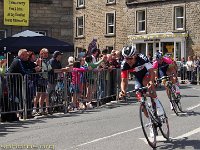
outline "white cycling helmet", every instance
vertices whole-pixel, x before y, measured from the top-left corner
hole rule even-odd
[[[130,57],[134,55],[136,51],[136,47],[132,45],[133,46],[127,46],[122,49],[122,53],[123,57]]]

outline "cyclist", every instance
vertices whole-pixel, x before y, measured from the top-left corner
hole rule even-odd
[[[135,89],[141,88],[142,87],[147,86],[150,94],[149,96],[152,97],[156,105],[157,111],[157,115],[163,115],[163,110],[158,100],[154,85],[155,74],[152,65],[146,56],[142,54],[136,54],[136,47],[134,46],[127,46],[122,49],[122,54],[124,58],[123,62],[121,64],[121,91],[119,97],[125,96],[126,95],[126,91],[128,84],[128,76],[129,72],[133,72],[132,73],[135,77]],[[136,93],[138,97],[138,95],[140,93]]]
[[[176,96],[179,97],[180,97],[180,92],[178,80],[177,75],[177,67],[176,62],[171,59],[171,58],[166,56],[162,56],[162,53],[158,51],[155,54],[155,59],[153,63],[153,67],[155,70],[155,79],[160,78],[162,78],[164,76],[168,76],[172,75],[172,77],[170,77],[170,79],[175,86],[176,87],[175,92],[176,90]],[[169,91],[166,85],[166,81],[164,80],[163,79],[163,83],[166,89],[166,92],[169,98],[169,94],[168,90]],[[171,102],[170,103],[171,109],[173,109]]]

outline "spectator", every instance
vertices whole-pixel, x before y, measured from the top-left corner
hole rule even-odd
[[[73,64],[75,60],[73,56],[70,56],[68,59],[68,65],[73,65]]]
[[[30,66],[29,59],[28,51],[25,49],[20,49],[18,53],[18,57],[14,58],[13,62],[11,64],[9,70],[8,68],[8,73],[19,73],[23,75],[23,76],[40,70],[40,67],[38,66]],[[22,82],[23,81],[19,80],[19,76],[17,75],[12,76],[12,78],[9,78],[11,83],[9,88],[11,88],[8,90],[12,92],[11,95],[12,102],[15,103],[12,105],[14,110],[23,108],[23,100],[21,90],[22,92]],[[26,89],[27,96],[28,96],[29,86],[29,84]],[[27,97],[26,96],[27,103],[30,103],[30,99]],[[26,78],[26,83],[30,83],[28,81],[28,78]],[[17,89],[20,88],[21,88],[21,89]],[[27,75],[26,77],[28,77]],[[17,81],[19,82],[16,82]]]
[[[96,70],[97,68],[102,62],[106,60],[106,56],[103,56],[102,59],[95,63],[92,62],[92,56],[87,56],[85,59],[85,66],[89,68],[93,69],[93,71],[89,71],[87,74],[87,99],[88,101],[87,106],[88,108],[92,107],[91,103],[92,101],[92,97],[96,90],[97,75],[96,77],[97,73],[95,72],[95,68]]]
[[[73,65],[72,76],[71,89],[71,93],[73,93],[72,101],[72,105],[69,105],[71,106],[67,109],[73,109],[77,108],[78,110],[79,106],[79,99],[82,92],[81,79],[81,72],[85,72],[86,70],[85,68],[81,68],[80,69],[81,65],[80,61],[75,61]]]
[[[96,48],[95,48],[93,49],[92,49],[91,53],[92,53],[91,57],[92,55],[92,63],[96,63],[97,61],[98,56],[99,58],[100,50]]]
[[[40,74],[40,76],[37,82],[37,91],[36,96],[34,100],[34,106],[32,114],[35,115],[37,114],[37,111],[36,111],[38,100],[39,102],[39,110],[38,115],[44,115],[48,114],[49,102],[49,97],[47,92],[48,74],[52,69],[51,65],[48,62],[48,58],[49,54],[48,49],[44,48],[42,48],[39,53],[40,57],[36,60],[36,64],[41,67]],[[46,103],[46,108],[44,112],[43,110],[43,106],[45,101]]]
[[[180,63],[181,69],[181,73],[180,71],[181,78],[181,82],[182,84],[185,83],[186,75],[186,71],[187,71],[185,58],[183,57],[181,60],[181,65]]]
[[[63,53],[62,53],[59,51],[55,51],[53,54],[53,56],[49,61],[50,66],[51,64],[52,72],[49,73],[49,78],[48,91],[49,95],[53,89],[54,91],[56,84],[56,80],[59,76],[60,78],[63,77],[63,72],[68,72],[70,70],[69,67],[67,67],[63,68],[61,62]]]
[[[93,39],[89,45],[88,48],[88,52],[87,53],[88,55],[92,55],[92,49],[97,49],[97,38],[93,38]]]
[[[193,62],[194,66],[192,72],[192,79],[191,77],[192,82],[190,83],[196,83],[197,81],[197,71],[199,63],[199,59],[198,61],[197,56],[193,56]]]
[[[188,59],[186,63],[187,73],[187,79],[191,82],[192,71],[194,67],[193,60],[192,62],[192,57],[190,56],[188,56]]]

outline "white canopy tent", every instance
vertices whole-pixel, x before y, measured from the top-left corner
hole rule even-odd
[[[28,30],[26,30],[24,31],[13,35],[12,37],[28,37],[41,36],[45,36],[42,34],[36,33],[36,32]]]

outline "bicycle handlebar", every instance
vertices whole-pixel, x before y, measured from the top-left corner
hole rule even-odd
[[[135,89],[131,91],[126,92],[126,94],[128,94],[136,92],[147,92],[148,87],[140,87],[142,88]]]
[[[160,82],[161,84],[162,80],[166,79],[167,80],[171,79],[169,78],[175,75],[173,74],[172,74],[168,76],[164,76],[156,80],[156,82]]]

